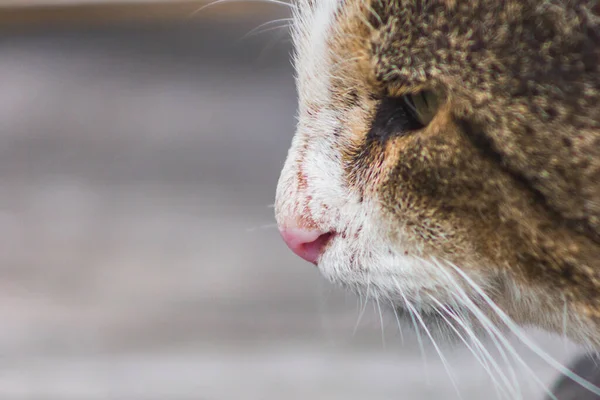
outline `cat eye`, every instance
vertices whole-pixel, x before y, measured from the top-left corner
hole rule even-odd
[[[429,91],[420,91],[422,92],[395,97],[386,97],[381,100],[372,123],[368,136],[382,140],[391,137],[403,136],[422,129],[426,127],[434,118],[438,108],[438,103],[436,95]]]
[[[412,113],[412,117],[416,120],[424,127],[428,125],[434,118],[438,108],[436,95],[429,91],[423,91],[415,94],[410,94],[403,96],[406,103]]]

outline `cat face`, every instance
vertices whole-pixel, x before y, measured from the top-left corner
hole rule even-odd
[[[599,20],[582,1],[549,6],[546,2],[432,0],[428,1],[304,0],[297,3],[294,19],[295,62],[299,100],[299,123],[277,188],[276,215],[280,229],[325,234],[314,260],[325,277],[396,308],[423,313],[432,318],[459,308],[495,320],[500,312],[522,324],[533,324],[561,332],[569,319],[567,334],[588,341],[600,315],[600,157]]]

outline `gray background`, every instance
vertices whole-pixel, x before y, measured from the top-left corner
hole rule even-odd
[[[370,303],[355,330],[361,307],[356,298],[328,285],[313,267],[294,257],[282,243],[273,224],[272,205],[277,178],[294,131],[295,97],[287,36],[278,30],[241,40],[245,33],[260,22],[201,21],[167,25],[67,29],[54,27],[25,32],[3,32],[0,44],[0,399],[266,399],[458,399],[444,367],[429,345],[424,362],[414,337],[405,326],[403,341],[394,318],[384,317],[383,326]],[[465,349],[444,349],[463,399],[494,398],[493,387],[483,370]],[[537,334],[545,349],[564,361],[574,354],[573,346]],[[518,346],[525,360],[545,383],[557,375],[538,358]],[[526,399],[542,396],[524,369],[516,369]]]

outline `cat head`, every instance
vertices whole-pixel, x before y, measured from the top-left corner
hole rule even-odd
[[[600,339],[600,45],[600,21],[591,1],[481,0],[300,0],[295,4],[293,30],[299,104],[297,129],[277,188],[276,217],[283,236],[294,251],[316,264],[326,278],[401,310],[416,311],[433,318],[446,310],[464,309],[497,321],[500,312],[520,324],[532,324],[568,334],[575,339],[597,343]]]

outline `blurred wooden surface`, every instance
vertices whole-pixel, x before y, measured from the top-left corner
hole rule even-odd
[[[167,1],[163,0],[0,0],[0,24],[3,28],[48,25],[86,25],[93,24],[98,25],[116,23],[141,22],[158,22],[179,21],[184,22],[192,20],[222,18],[276,18],[286,15],[288,7],[253,1],[248,2],[240,1],[223,2],[218,4],[209,5],[213,1],[205,0],[186,1],[178,0]]]

